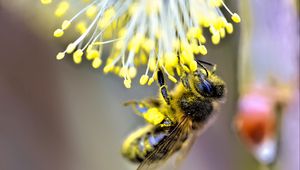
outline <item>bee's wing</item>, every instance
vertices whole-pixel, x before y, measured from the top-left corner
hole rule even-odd
[[[210,126],[211,123],[215,121],[216,117],[217,116],[214,116],[210,118],[206,123],[199,125],[198,125],[197,129],[199,130],[195,130],[191,133],[189,133],[189,137],[183,145],[182,148],[178,154],[177,158],[176,159],[176,166],[178,166],[186,156],[189,152],[191,148],[195,142],[198,137],[206,130],[206,128]],[[216,104],[214,108],[218,106]]]
[[[182,147],[179,152],[176,158],[175,167],[179,166],[184,159],[186,157],[194,143],[195,143],[196,140],[199,135],[199,132],[196,131],[192,133],[189,133],[189,135],[188,139],[184,142]]]
[[[146,170],[151,169],[151,170],[156,168],[163,162],[171,156],[177,149],[181,147],[182,143],[182,139],[188,135],[190,128],[190,121],[186,116],[171,132],[168,137],[165,138],[152,152],[148,157],[146,157],[144,161],[139,165],[138,170]]]

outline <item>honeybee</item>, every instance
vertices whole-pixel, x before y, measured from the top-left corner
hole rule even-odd
[[[138,101],[130,101],[124,105],[131,105],[136,114],[142,117],[146,120],[147,124],[127,137],[122,146],[122,152],[123,156],[134,162],[140,163],[138,170],[151,169],[155,169],[159,165],[172,156],[175,152],[180,151],[181,157],[185,156],[188,152],[194,141],[199,134],[210,121],[214,114],[214,110],[225,94],[225,85],[224,81],[214,74],[215,69],[213,70],[209,70],[202,64],[211,64],[203,61],[198,61],[198,68],[195,72],[183,74],[181,76],[181,80],[170,93],[164,81],[164,76],[161,70],[157,70],[157,80],[160,87],[160,96],[156,99],[148,99],[137,102]]]

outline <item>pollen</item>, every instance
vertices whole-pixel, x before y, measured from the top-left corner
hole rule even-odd
[[[124,82],[124,86],[129,89],[130,87],[131,89],[131,80],[129,79],[125,79]]]
[[[86,16],[91,19],[97,14],[97,6],[93,5],[89,7],[86,12]]]
[[[76,44],[72,43],[70,43],[67,47],[66,51],[69,55],[70,54],[76,49]]]
[[[92,63],[92,67],[95,69],[97,69],[101,66],[102,62],[102,60],[98,57],[94,59]]]
[[[103,68],[103,72],[106,73],[106,74],[114,69],[114,66],[112,65],[107,65]]]
[[[41,2],[42,4],[47,5],[53,2],[51,1],[53,0],[41,0]]]
[[[139,82],[141,86],[142,85],[145,85],[148,81],[149,80],[149,76],[147,75],[142,75]]]
[[[82,60],[83,51],[80,49],[76,50],[73,54],[73,59],[76,64],[80,64]]]
[[[61,60],[65,57],[65,53],[63,52],[59,52],[56,57],[57,60]]]
[[[226,24],[226,28],[225,26],[227,33],[231,34],[233,31],[233,25],[230,23]]]
[[[164,114],[163,114],[156,108],[151,108],[144,114],[143,115],[144,119],[148,122],[152,124],[157,125],[162,122],[165,118]]]
[[[212,43],[216,45],[217,43],[218,45],[220,41],[220,37],[221,38],[219,33],[214,33],[211,38],[212,39]]]
[[[55,29],[54,35],[53,33],[54,37],[58,37],[56,38],[63,36],[64,32],[62,29],[57,29],[56,31]]]
[[[195,71],[197,70],[197,62],[196,61],[192,61],[190,64],[190,70],[194,72]],[[174,82],[174,81],[173,80],[173,82]]]
[[[231,18],[235,23],[237,23],[241,22],[241,19],[239,15],[235,13],[234,13]]]
[[[62,17],[68,10],[70,5],[67,1],[63,1],[59,3],[57,9],[55,11],[55,16],[60,17]]]
[[[66,30],[71,24],[72,23],[68,20],[65,20],[62,24],[61,28],[62,26],[62,30]]]
[[[206,55],[207,54],[207,50],[205,46],[204,45],[200,45],[202,46],[199,46],[199,51],[202,55]]]
[[[100,53],[96,50],[90,50],[86,52],[86,56],[87,60],[91,60],[97,58],[101,57],[100,56]]]
[[[134,67],[130,67],[128,71],[129,76],[130,78],[134,78],[135,77],[137,73],[137,69]]]
[[[196,57],[202,57],[209,53],[205,45],[209,41],[213,44],[217,45],[229,34],[233,33],[234,27],[233,23],[237,23],[241,22],[240,16],[236,13],[231,11],[226,5],[223,0],[195,0],[191,1],[173,0],[145,0],[141,1],[137,0],[128,1],[124,0],[115,1],[105,0],[59,0],[55,1],[49,0],[40,0],[41,3],[49,6],[53,5],[55,9],[53,14],[63,23],[53,33],[54,38],[62,38],[68,31],[73,33],[69,35],[77,35],[74,39],[70,41],[65,50],[57,54],[56,59],[61,60],[65,58],[66,53],[73,57],[73,61],[77,64],[82,63],[82,60],[87,60],[94,69],[99,69],[101,66],[104,74],[115,74],[123,79],[126,88],[131,88],[131,81],[137,77],[138,72],[142,72],[139,82],[140,85],[150,85],[157,80],[156,76],[157,70],[162,70],[168,79],[172,82],[176,83],[178,78],[183,71],[190,73],[197,70],[197,66]],[[226,18],[221,11],[221,9],[230,15],[232,18]],[[102,56],[104,48],[108,55]],[[210,34],[203,34],[209,30]]]
[[[152,84],[154,81],[154,77],[151,77],[148,82],[148,86],[152,85]]]

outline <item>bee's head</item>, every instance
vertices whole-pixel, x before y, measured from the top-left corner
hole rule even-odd
[[[225,93],[225,84],[223,80],[222,80],[217,76],[213,73],[207,70],[202,70],[202,69],[194,73],[194,83],[193,85],[195,89],[201,96],[213,98],[218,99],[223,97]]]

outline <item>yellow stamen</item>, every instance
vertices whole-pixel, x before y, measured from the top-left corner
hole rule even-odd
[[[241,22],[241,18],[240,17],[237,13],[234,13],[231,17],[232,20],[236,23],[240,23]]]
[[[142,85],[145,85],[148,81],[149,80],[149,76],[147,75],[142,75],[139,82],[141,86]]]

